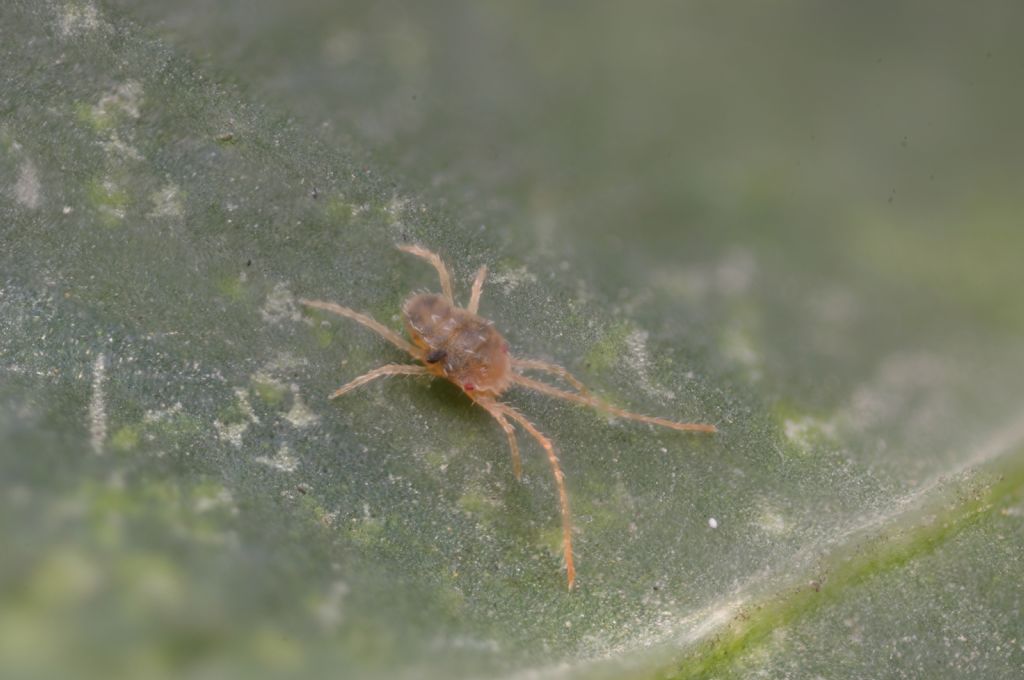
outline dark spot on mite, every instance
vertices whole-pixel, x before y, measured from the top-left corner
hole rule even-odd
[[[447,355],[447,351],[444,349],[434,349],[426,355],[425,360],[428,363],[436,363],[444,359]]]

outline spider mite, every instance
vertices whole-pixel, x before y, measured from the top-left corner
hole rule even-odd
[[[517,386],[599,409],[616,416],[682,431],[717,432],[712,424],[682,423],[631,413],[606,403],[588,392],[582,383],[561,366],[537,360],[516,358],[510,355],[508,344],[490,321],[477,314],[487,269],[482,266],[476,274],[467,308],[459,307],[454,300],[449,272],[437,254],[415,245],[399,245],[399,249],[428,261],[438,271],[442,294],[418,293],[407,299],[401,308],[411,343],[368,316],[337,304],[313,300],[299,300],[304,306],[322,309],[356,321],[407,353],[422,364],[389,364],[376,368],[344,385],[329,396],[334,399],[378,378],[393,375],[428,375],[446,379],[458,386],[472,401],[484,409],[496,420],[507,436],[515,478],[521,478],[521,460],[513,422],[517,424],[538,442],[547,455],[558,490],[562,525],[562,545],[569,589],[573,588],[575,578],[569,502],[562,471],[552,442],[527,418],[511,406],[498,400],[509,387]],[[527,369],[553,374],[568,383],[575,391],[567,391],[524,375]]]

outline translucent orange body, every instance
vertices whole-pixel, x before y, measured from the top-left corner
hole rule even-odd
[[[416,346],[424,350],[424,362],[430,373],[448,380],[475,396],[498,396],[508,388],[511,382],[511,364],[507,343],[491,322],[465,309],[454,306],[441,295],[425,293],[410,297],[403,306],[403,313],[410,338]]]

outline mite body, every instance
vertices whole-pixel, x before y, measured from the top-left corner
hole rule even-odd
[[[510,386],[511,361],[508,352],[508,345],[492,323],[473,313],[450,304],[443,296],[434,294],[418,294],[407,300],[403,307],[403,313],[409,335],[415,345],[425,351],[425,365],[433,374],[450,380],[465,391],[496,398]]]
[[[330,395],[331,400],[380,377],[395,375],[431,375],[449,380],[493,417],[506,434],[512,458],[513,472],[518,480],[521,475],[521,460],[513,422],[517,424],[539,443],[546,453],[557,486],[562,524],[562,545],[569,590],[573,588],[575,577],[570,506],[563,474],[552,442],[518,411],[497,399],[510,387],[519,386],[554,397],[594,407],[616,416],[682,431],[716,432],[714,424],[683,423],[632,413],[611,405],[590,394],[579,380],[561,366],[537,360],[516,358],[510,355],[507,342],[491,323],[477,314],[487,270],[482,266],[475,275],[468,307],[462,308],[455,303],[449,274],[443,261],[433,252],[414,245],[403,245],[399,249],[429,261],[438,272],[442,294],[425,293],[415,294],[404,303],[402,311],[410,342],[368,316],[334,303],[312,300],[300,300],[304,306],[322,309],[356,321],[406,352],[422,364],[391,364],[379,367],[349,382]],[[526,370],[540,371],[556,376],[572,386],[572,392],[523,375]]]

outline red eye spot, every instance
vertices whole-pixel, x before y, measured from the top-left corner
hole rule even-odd
[[[466,383],[462,386],[465,391],[472,391],[475,389],[475,385],[471,383]]]

